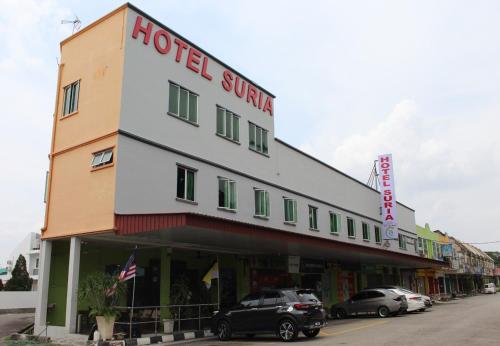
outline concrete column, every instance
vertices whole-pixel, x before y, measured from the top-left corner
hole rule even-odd
[[[447,295],[447,291],[446,278],[447,277],[443,276],[443,280],[444,294]]]
[[[35,334],[39,334],[45,329],[46,325],[48,297],[49,284],[50,274],[51,258],[52,250],[52,241],[48,240],[41,241],[40,258],[38,285],[38,293],[36,309],[35,316],[35,327],[34,325]]]
[[[81,240],[76,237],[71,237],[70,244],[68,275],[66,310],[66,322],[65,327],[69,333],[76,333],[77,312],[79,275]]]

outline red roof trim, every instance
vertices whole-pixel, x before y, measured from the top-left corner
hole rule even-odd
[[[356,244],[352,244],[306,235],[294,233],[277,229],[239,222],[216,217],[189,213],[177,213],[173,214],[155,214],[121,215],[115,214],[115,220],[116,230],[119,235],[158,231],[162,229],[187,226],[208,229],[213,229],[226,232],[248,235],[254,235],[258,232],[259,237],[263,237],[293,243],[301,243],[321,247],[326,247],[331,249],[354,252],[358,252],[397,259],[402,259],[420,263],[430,266],[448,266],[445,262],[379,249]]]

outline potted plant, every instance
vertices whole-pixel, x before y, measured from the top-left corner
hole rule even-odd
[[[80,286],[79,291],[79,299],[81,303],[89,306],[90,310],[89,316],[95,316],[99,332],[103,340],[111,339],[113,335],[114,322],[119,315],[119,311],[116,307],[116,303],[120,297],[124,292],[124,284],[118,281],[118,278],[101,272],[96,272],[87,276]]]
[[[188,280],[185,276],[181,276],[176,282],[172,284],[171,289],[171,293],[170,297],[171,305],[185,305],[189,303],[191,299],[192,295],[189,285]],[[164,332],[168,334],[173,332],[175,320],[180,319],[178,307],[172,307],[169,312],[170,318],[163,319],[164,328]]]

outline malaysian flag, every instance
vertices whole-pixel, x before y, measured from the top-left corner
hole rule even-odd
[[[135,253],[135,251],[134,251],[123,268],[118,277],[118,282],[123,282],[135,277],[136,275]],[[116,291],[117,286],[116,282],[112,287],[108,289],[106,293],[108,297],[113,295]]]

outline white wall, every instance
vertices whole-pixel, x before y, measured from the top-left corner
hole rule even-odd
[[[30,309],[30,308],[34,309],[36,306],[36,301],[38,292],[34,291],[0,291],[0,310],[13,309]]]
[[[138,13],[130,9],[127,18],[125,44],[125,60],[120,129],[165,148],[161,149],[120,135],[116,162],[117,172],[115,211],[120,214],[194,212],[301,233],[371,246],[380,246],[374,244],[373,224],[380,224],[380,207],[379,194],[365,185],[302,154],[282,143],[274,140],[274,118],[239,98],[232,92],[228,93],[221,86],[222,73],[227,68],[209,57],[209,71],[214,79],[210,81],[186,68],[187,49],[180,63],[175,61],[177,46],[172,42],[176,36],[171,32],[172,46],[171,51],[164,55],[157,52],[153,43],[153,35],[160,27],[154,23],[149,45],[143,43],[144,34],[140,32],[137,40],[131,37]],[[166,114],[168,109],[169,79],[198,94],[198,127]],[[197,206],[176,201],[176,162],[198,169],[196,180]],[[216,136],[216,104],[223,106],[240,115],[240,145]],[[237,181],[238,199],[238,209],[235,214],[217,209],[217,175]],[[248,149],[248,120],[269,130],[269,157],[259,154]],[[253,188],[264,188],[269,190],[271,198],[271,216],[269,220],[254,218],[254,201]],[[283,196],[294,197],[298,200],[298,225],[292,226],[283,224]],[[409,236],[415,236],[415,211],[398,204],[399,227]],[[342,233],[338,236],[332,236],[329,231],[328,213],[331,209],[342,214]],[[313,232],[308,229],[308,203],[319,208],[319,232]],[[357,239],[347,239],[346,220],[347,215],[356,219]],[[361,225],[363,221],[371,225],[372,242],[363,242],[361,234]],[[412,247],[405,251],[398,248],[396,239],[390,249],[415,254]],[[146,26],[150,21],[143,17],[142,26]]]

